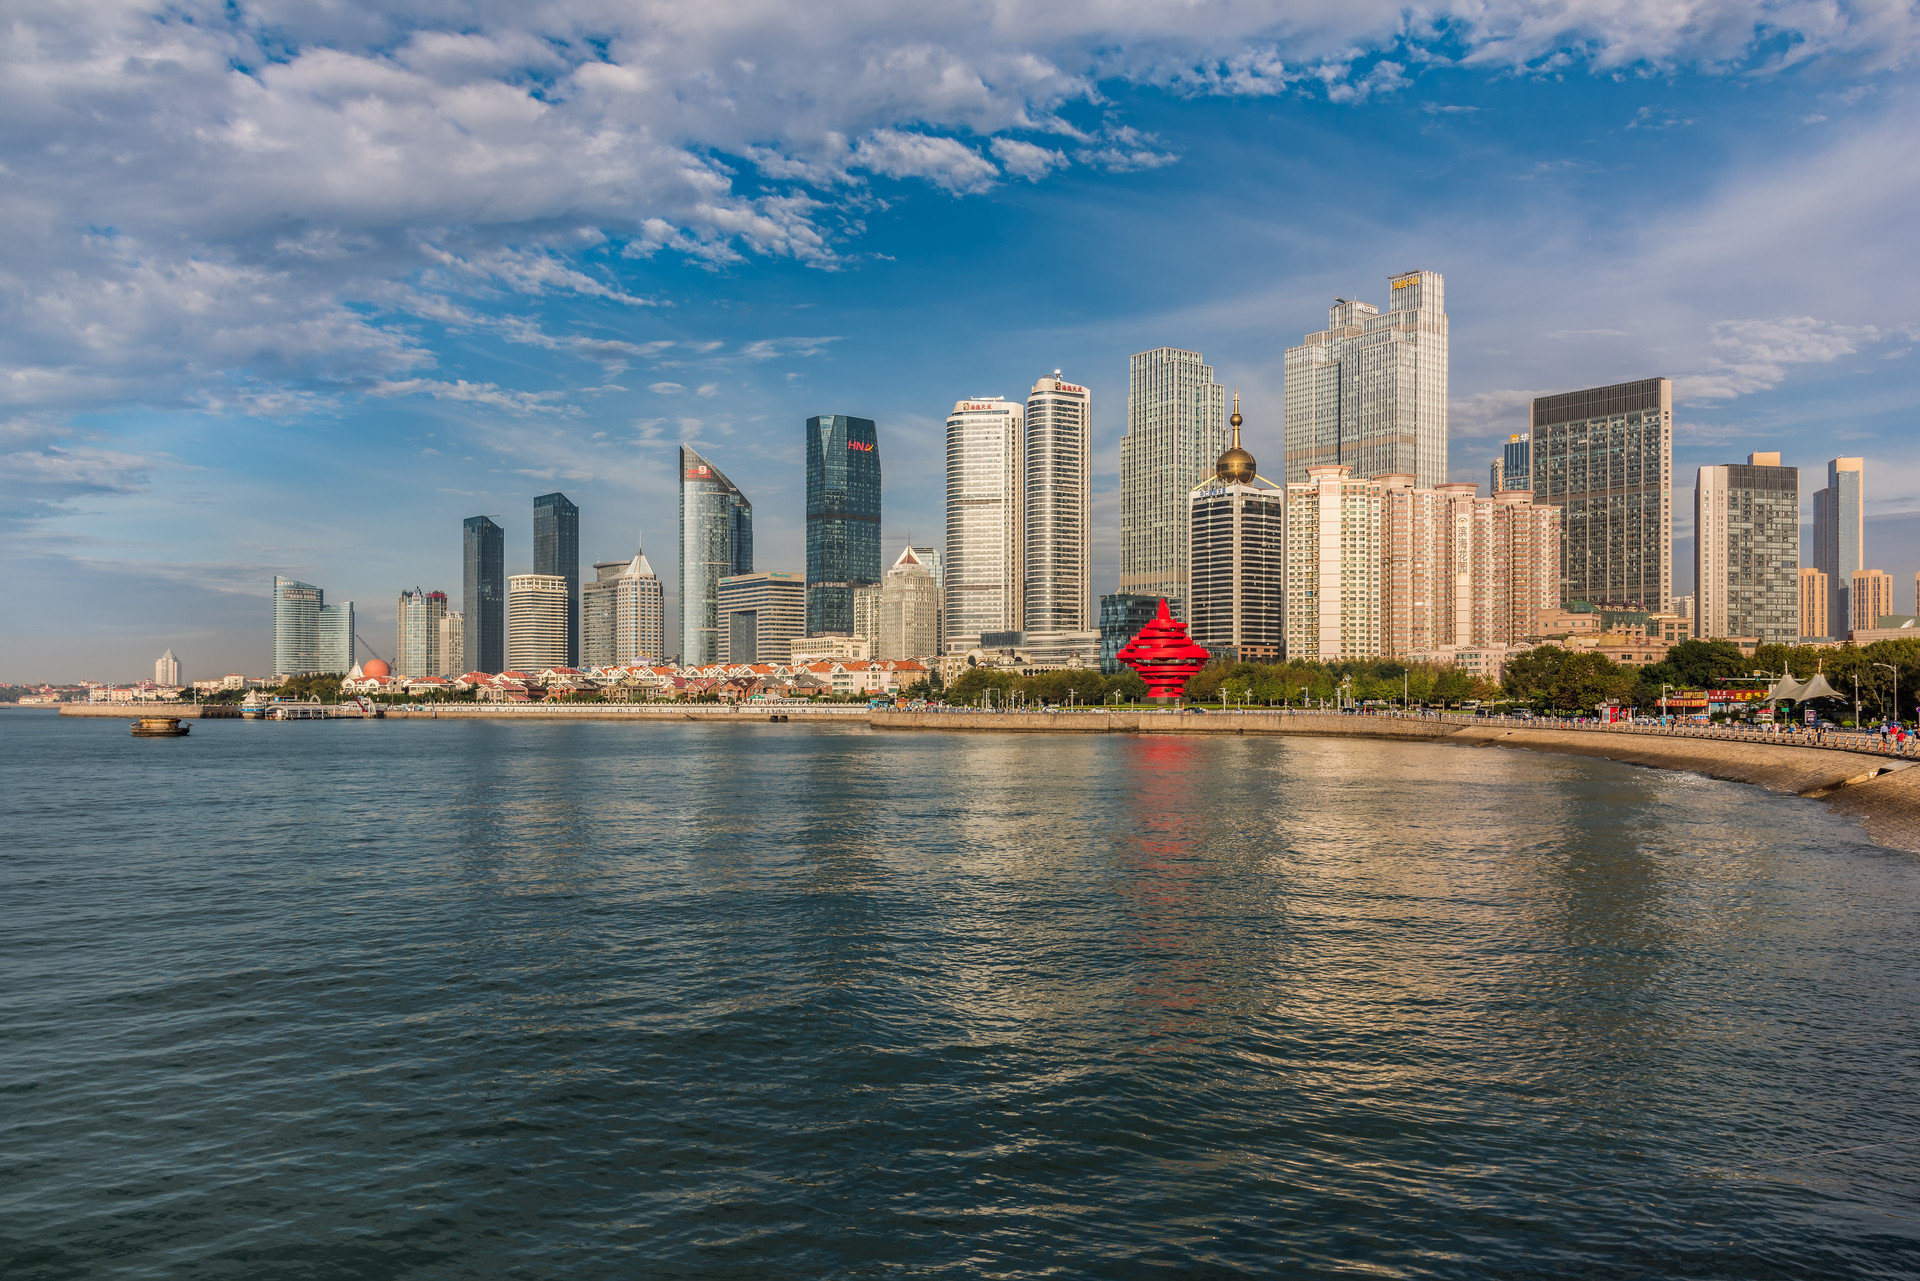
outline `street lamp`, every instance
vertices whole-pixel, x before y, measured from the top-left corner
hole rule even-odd
[[[1872,666],[1889,670],[1893,675],[1893,717],[1896,723],[1900,720],[1899,711],[1898,688],[1898,671],[1895,665],[1875,662]]]

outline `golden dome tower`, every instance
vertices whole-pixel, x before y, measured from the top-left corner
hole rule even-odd
[[[1252,484],[1256,478],[1256,464],[1253,456],[1242,448],[1240,442],[1240,429],[1243,421],[1240,412],[1237,388],[1234,394],[1234,407],[1230,420],[1232,435],[1230,448],[1221,455],[1216,465],[1216,479],[1225,484]]]

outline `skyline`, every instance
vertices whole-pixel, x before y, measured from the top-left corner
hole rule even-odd
[[[126,175],[59,138],[134,139],[160,160],[179,146],[122,110],[74,116],[110,90],[84,77],[82,53],[152,41],[128,25],[78,33],[49,10],[26,26],[65,33],[27,58],[15,42],[5,160],[22,197],[7,217],[4,478],[10,617],[0,630],[10,681],[139,675],[167,647],[195,674],[268,666],[267,595],[276,572],[356,601],[363,635],[390,636],[402,587],[458,592],[460,519],[505,511],[508,575],[532,570],[529,499],[558,488],[580,505],[583,562],[674,543],[674,450],[682,438],[715,460],[756,501],[756,569],[803,569],[801,423],[829,411],[875,419],[888,454],[882,546],[938,542],[943,412],[958,398],[1010,397],[1058,367],[1094,393],[1094,596],[1115,589],[1119,449],[1129,357],[1162,345],[1198,351],[1243,398],[1252,453],[1282,457],[1281,357],[1339,296],[1379,301],[1390,273],[1420,266],[1446,275],[1451,328],[1450,479],[1480,481],[1533,396],[1650,377],[1674,378],[1675,592],[1691,590],[1691,490],[1696,468],[1773,450],[1802,471],[1802,540],[1810,540],[1812,481],[1836,455],[1867,459],[1866,564],[1906,584],[1920,565],[1920,454],[1911,447],[1919,305],[1896,282],[1920,263],[1901,219],[1920,199],[1920,146],[1907,134],[1915,97],[1894,75],[1915,44],[1905,19],[1836,21],[1761,43],[1710,20],[1661,35],[1580,10],[1578,31],[1514,27],[1493,9],[1446,37],[1379,36],[1377,14],[1334,14],[1310,36],[1242,12],[1237,29],[1181,34],[1143,7],[1118,67],[1073,60],[1094,35],[1061,16],[1026,46],[1065,78],[1008,88],[1016,37],[889,17],[855,52],[924,45],[1005,94],[937,100],[909,75],[897,101],[822,104],[755,142],[710,131],[717,109],[670,132],[728,159],[707,204],[739,212],[732,241],[640,179],[627,212],[583,187],[577,151],[557,149],[548,185],[502,215],[488,203],[517,184],[505,126],[467,119],[492,182],[438,182],[410,204],[348,148],[341,121],[360,110],[402,150],[458,114],[455,88],[510,95],[529,57],[495,19],[473,34],[349,36],[288,28],[287,55],[213,73],[183,53],[186,120],[219,110],[273,143],[335,140],[310,162],[348,192],[329,196],[273,167],[251,183],[226,167],[233,135],[198,165]],[[736,103],[786,102],[808,57],[843,58],[806,37],[789,53],[760,48],[761,87],[725,80]],[[580,60],[543,75],[574,90],[555,118],[591,107]],[[395,68],[395,81],[349,83],[341,62]],[[1364,56],[1335,68],[1313,51],[1350,44]],[[715,48],[750,36],[714,17]],[[223,193],[205,209],[185,199],[207,181]],[[601,66],[642,58],[616,41]],[[157,93],[130,71],[117,90]]]

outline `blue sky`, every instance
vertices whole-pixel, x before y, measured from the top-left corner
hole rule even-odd
[[[1097,442],[1096,591],[1112,590],[1127,356],[1161,344],[1199,348],[1242,395],[1255,455],[1278,460],[1282,355],[1340,294],[1384,303],[1386,275],[1418,265],[1446,273],[1452,328],[1452,474],[1476,481],[1535,393],[1664,374],[1676,379],[1677,578],[1689,583],[1693,469],[1778,448],[1811,490],[1834,454],[1868,458],[1868,563],[1896,574],[1900,607],[1920,561],[1918,138],[1911,75],[1920,29],[1913,5],[1474,3],[1412,11],[1375,4],[977,4],[920,16],[888,4],[550,3],[532,5],[70,4],[23,0],[0,42],[0,532],[0,679],[133,678],[170,646],[193,677],[268,666],[270,577],[285,572],[356,600],[367,639],[390,648],[395,595],[415,584],[458,592],[460,518],[499,513],[513,571],[530,568],[531,497],[557,487],[581,504],[585,558],[625,558],[640,537],[673,596],[676,445],[695,443],[754,499],[761,568],[801,567],[801,421],[818,412],[860,413],[881,423],[888,546],[942,531],[940,423],[957,397],[1019,394],[1055,367],[1094,389]]]

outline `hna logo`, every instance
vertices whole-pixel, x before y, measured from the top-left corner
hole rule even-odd
[[[701,479],[708,478],[711,474],[710,470],[706,465],[692,467],[687,469],[686,474],[686,479]]]
[[[849,450],[856,450],[866,452],[873,452],[875,447],[873,443],[854,440],[850,440],[847,442]]]

